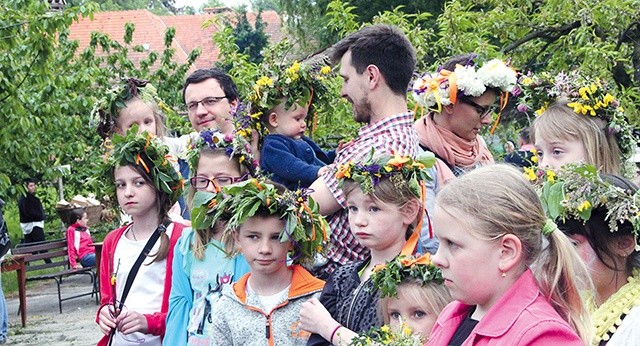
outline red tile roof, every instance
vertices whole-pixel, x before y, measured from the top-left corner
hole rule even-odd
[[[109,37],[124,45],[124,24],[129,22],[135,25],[132,42],[132,46],[139,45],[148,45],[148,50],[162,53],[164,46],[164,34],[167,27],[176,27],[176,35],[172,45],[175,50],[174,61],[181,63],[185,63],[189,52],[198,47],[202,48],[202,53],[196,61],[194,68],[204,68],[211,67],[216,60],[219,52],[212,40],[212,36],[218,30],[214,24],[203,29],[202,24],[207,20],[214,18],[216,14],[165,16],[158,16],[147,10],[134,10],[130,11],[122,11],[100,12],[94,14],[94,19],[83,18],[71,25],[69,38],[79,41],[79,53],[89,46],[91,32],[98,31],[109,35]],[[281,19],[275,11],[264,11],[261,18],[265,24],[265,32],[272,42],[278,42],[284,35],[281,29]],[[148,56],[148,52],[139,53],[130,51],[130,58],[135,64]],[[247,17],[251,23],[255,23],[256,13],[247,13]],[[233,15],[233,12],[226,12],[227,15]]]

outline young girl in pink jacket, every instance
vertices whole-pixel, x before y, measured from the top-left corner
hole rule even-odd
[[[583,345],[591,343],[588,315],[578,293],[585,285],[578,282],[577,277],[586,278],[586,270],[570,241],[546,216],[536,192],[517,169],[504,165],[481,167],[449,183],[437,194],[433,228],[441,244],[433,259],[434,264],[441,268],[444,281],[455,301],[447,306],[439,316],[430,336],[429,345]]]

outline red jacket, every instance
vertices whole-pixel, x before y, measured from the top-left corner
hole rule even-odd
[[[168,310],[170,290],[171,288],[172,266],[173,252],[176,244],[183,230],[186,226],[174,222],[172,233],[170,239],[169,251],[166,260],[166,269],[164,289],[161,311],[151,314],[145,314],[148,326],[148,334],[164,336],[166,328],[166,317]],[[104,238],[102,252],[102,257],[100,265],[100,283],[101,305],[98,310],[96,316],[96,323],[99,323],[99,315],[102,308],[112,302],[112,293],[110,285],[110,276],[114,263],[114,255],[117,244],[123,235],[129,225],[126,225],[111,232]],[[107,346],[109,337],[106,334],[97,344],[99,346]]]
[[[82,227],[77,222],[68,227],[66,235],[67,244],[68,258],[71,268],[73,268],[77,263],[77,259],[81,259],[88,254],[95,253],[95,248],[90,245],[93,241],[90,235],[86,230],[86,228]],[[75,249],[75,241],[76,237],[80,237],[79,249]]]

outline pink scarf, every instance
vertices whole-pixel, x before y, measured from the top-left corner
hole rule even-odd
[[[475,167],[479,163],[483,165],[494,163],[494,160],[486,145],[480,136],[471,141],[462,138],[445,128],[436,124],[432,118],[430,113],[415,122],[414,126],[419,138],[420,144],[433,152],[446,162],[436,162],[436,168],[438,171],[438,180],[444,185],[454,177],[453,172],[449,169],[447,165],[456,166],[466,169]]]

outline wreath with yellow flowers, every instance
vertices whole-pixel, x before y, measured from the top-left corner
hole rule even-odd
[[[632,195],[628,192],[602,179],[594,166],[588,165],[569,164],[564,166],[556,172],[551,170],[541,171],[536,178],[541,201],[547,215],[553,220],[559,220],[563,221],[568,218],[586,221],[590,219],[593,209],[606,206],[609,229],[614,233],[618,228],[618,224],[627,221],[632,223],[635,236],[640,235],[640,191]]]
[[[295,61],[290,66],[272,63],[264,63],[261,67],[260,76],[253,85],[253,89],[247,98],[251,103],[250,112],[240,113],[235,117],[235,123],[238,133],[250,141],[252,131],[257,131],[262,139],[269,132],[261,122],[261,118],[264,114],[278,105],[286,98],[285,108],[289,109],[295,104],[301,107],[309,107],[309,114],[314,115],[307,120],[311,122],[315,121],[315,111],[317,106],[321,103],[331,103],[328,93],[328,87],[326,83],[332,72],[331,67],[327,65],[308,65]]]
[[[522,93],[519,99],[517,108],[519,112],[528,113],[532,111],[537,116],[543,114],[550,104],[560,99],[568,99],[568,105],[576,114],[581,115],[602,118],[606,123],[609,131],[614,132],[623,155],[623,161],[629,158],[635,150],[637,140],[634,138],[632,130],[623,108],[620,103],[611,92],[608,84],[597,78],[590,78],[577,71],[563,72],[556,74],[545,72],[535,74],[531,73],[520,76],[519,83]]]
[[[227,156],[231,157],[236,157],[241,165],[244,165],[253,177],[257,173],[258,163],[255,159],[249,143],[242,137],[234,133],[224,134],[218,130],[214,129],[205,129],[190,139],[186,156],[187,160],[189,164],[191,172],[196,172],[201,150],[205,147],[213,149],[224,149]]]
[[[294,262],[310,267],[313,265],[316,253],[324,252],[324,245],[328,240],[330,232],[327,222],[319,213],[319,207],[309,195],[309,191],[304,189],[293,191],[280,189],[266,181],[255,178],[223,187],[221,193],[196,192],[193,201],[194,208],[191,213],[193,227],[197,229],[205,229],[212,228],[218,220],[226,221],[225,236],[230,236],[229,232],[236,229],[245,221],[260,211],[265,211],[270,215],[275,215],[285,221],[285,226],[280,235],[280,241],[291,241],[294,247],[290,256]]]
[[[345,164],[339,164],[335,175],[341,186],[346,179],[352,180],[358,182],[362,191],[366,194],[371,194],[381,179],[387,178],[391,180],[395,186],[400,187],[406,184],[411,192],[418,198],[422,197],[420,182],[423,181],[431,180],[427,170],[435,165],[435,157],[433,153],[427,151],[420,153],[415,160],[407,156],[401,156],[395,153],[393,157],[386,155],[374,159],[375,153],[373,148],[368,156],[363,162],[357,163],[350,161]]]
[[[383,345],[406,346],[421,346],[425,343],[427,338],[413,333],[410,327],[403,324],[401,327],[395,328],[388,325],[384,325],[380,327],[371,327],[370,330],[355,337],[351,341],[349,345],[352,346],[368,346]]]

